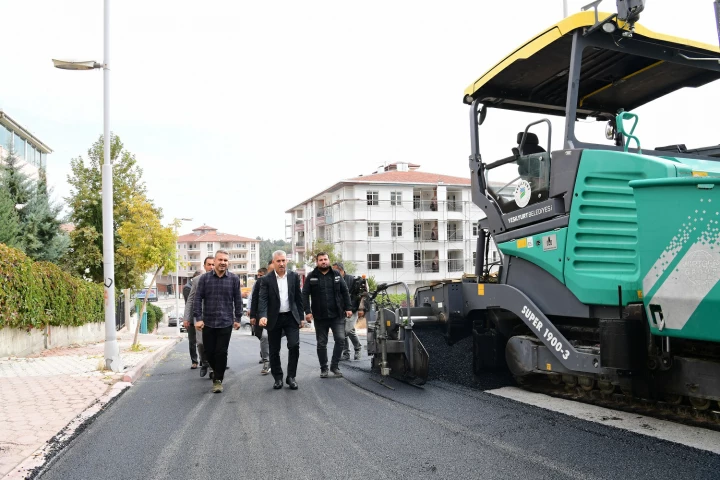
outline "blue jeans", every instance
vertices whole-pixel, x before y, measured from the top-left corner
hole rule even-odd
[[[345,345],[345,320],[342,318],[337,318],[333,319],[327,319],[315,320],[315,328],[317,344],[317,353],[321,369],[326,369],[328,365],[327,344],[328,340],[329,330],[332,330],[334,341],[333,353],[330,366],[336,368],[339,364],[340,358]]]

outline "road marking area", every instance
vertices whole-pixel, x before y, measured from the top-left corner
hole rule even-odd
[[[684,425],[631,413],[614,410],[564,399],[560,399],[541,394],[526,391],[517,387],[503,387],[495,390],[485,390],[486,393],[513,400],[577,418],[680,444],[715,453],[720,455],[720,432]]]

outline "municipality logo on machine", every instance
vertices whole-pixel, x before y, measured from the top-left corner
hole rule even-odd
[[[514,191],[514,197],[515,201],[519,208],[523,208],[529,204],[531,193],[531,187],[529,183],[525,180],[521,180],[516,187]]]

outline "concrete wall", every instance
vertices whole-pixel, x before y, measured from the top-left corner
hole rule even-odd
[[[105,323],[92,323],[77,327],[59,326],[51,326],[44,330],[33,329],[29,332],[19,329],[6,328],[0,329],[0,357],[17,356],[21,357],[38,353],[46,349],[78,344],[92,343],[104,340],[105,336]]]

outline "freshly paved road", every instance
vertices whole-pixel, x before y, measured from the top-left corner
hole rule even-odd
[[[392,390],[376,382],[366,370],[369,366],[367,357],[344,368],[345,379],[320,379],[313,334],[303,334],[297,391],[272,389],[272,377],[259,375],[259,343],[254,337],[236,333],[232,339],[224,394],[210,394],[211,381],[199,377],[198,370],[190,370],[186,341],[103,413],[63,451],[40,477],[44,479],[207,479],[246,478],[257,479],[370,479],[467,478],[500,479],[619,478],[646,479],[669,478],[718,479],[720,456],[579,419],[441,381],[431,381],[422,390],[391,380]]]

